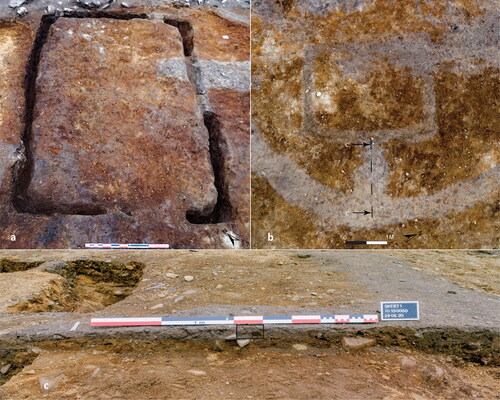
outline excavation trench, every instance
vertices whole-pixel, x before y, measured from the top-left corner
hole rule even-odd
[[[104,262],[78,260],[66,263],[43,263],[37,270],[54,276],[35,293],[28,295],[27,299],[9,307],[8,312],[12,313],[65,312],[87,313],[100,310],[124,299],[131,294],[142,278],[144,264],[133,262],[125,264],[116,264]]]
[[[38,355],[30,349],[29,346],[21,345],[7,345],[0,342],[0,386],[4,384],[15,375],[22,371],[24,367],[29,366]]]
[[[33,122],[37,88],[36,84],[43,46],[47,42],[51,26],[60,18],[104,18],[125,20],[138,19],[151,19],[147,14],[127,14],[103,12],[76,11],[62,16],[44,16],[37,31],[34,43],[27,67],[25,82],[25,98],[26,104],[23,139],[24,161],[17,164],[14,171],[13,204],[18,212],[51,215],[55,214],[82,215],[100,215],[109,212],[106,208],[97,204],[73,204],[62,209],[46,201],[33,201],[27,193],[34,174],[33,133]],[[218,193],[216,205],[207,215],[205,210],[187,210],[186,217],[190,223],[199,224],[211,224],[228,221],[232,218],[231,208],[225,176],[225,169],[226,163],[224,150],[227,146],[221,134],[220,122],[217,116],[212,112],[204,89],[201,82],[201,74],[196,56],[193,55],[194,47],[194,30],[189,22],[172,19],[164,19],[165,23],[177,28],[182,40],[183,50],[188,77],[198,100],[199,105],[204,115],[204,123],[209,135],[209,151],[214,177],[214,184]],[[121,210],[130,216],[130,210]]]
[[[209,215],[205,216],[190,212],[186,212],[186,217],[189,222],[195,224],[213,224],[232,220],[232,210],[226,178],[227,161],[225,157],[225,151],[226,143],[221,132],[221,124],[217,115],[207,110],[204,114],[204,122],[209,134],[209,145],[211,162],[214,173],[214,183],[218,193],[216,205],[213,210]]]
[[[7,259],[4,259],[0,260],[0,273],[4,273],[21,271],[25,271],[29,269],[38,267],[43,262],[23,262],[15,261]]]
[[[204,124],[209,134],[209,147],[210,159],[214,174],[214,183],[218,194],[216,203],[212,211],[206,215],[202,215],[198,212],[191,210],[186,211],[186,219],[193,224],[213,224],[228,221],[232,219],[232,209],[226,177],[227,160],[225,154],[226,154],[227,144],[221,132],[221,123],[219,117],[211,109],[206,90],[203,86],[200,67],[197,56],[193,54],[194,50],[194,30],[189,22],[169,19],[164,19],[165,23],[177,27],[182,38],[183,44],[186,67],[189,79],[196,93],[199,105],[203,112]]]

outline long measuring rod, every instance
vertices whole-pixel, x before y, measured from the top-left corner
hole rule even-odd
[[[302,324],[353,324],[376,323],[380,321],[378,315],[298,315],[294,316],[237,316],[215,317],[147,317],[125,318],[91,318],[91,326],[111,327],[116,326],[188,326],[211,325],[269,325]]]

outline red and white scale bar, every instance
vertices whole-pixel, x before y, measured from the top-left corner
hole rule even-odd
[[[217,317],[179,317],[175,318],[165,317],[148,317],[126,318],[91,318],[91,326],[181,326],[208,325],[269,325],[292,324],[348,324],[375,323],[379,322],[378,315],[297,315],[295,316],[239,316]]]
[[[170,248],[169,244],[129,244],[107,243],[86,243],[84,248],[103,249],[168,249]]]

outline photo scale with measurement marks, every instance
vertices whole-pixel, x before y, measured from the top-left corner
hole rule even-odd
[[[500,250],[380,250],[376,251],[314,250],[162,250],[112,249],[100,252],[83,249],[0,250],[0,400],[74,399],[89,400],[148,399],[152,400],[245,399],[270,399],[277,398],[300,400],[433,399],[448,400],[493,399],[498,392],[500,316],[497,312],[500,281],[492,279],[494,269],[499,263]]]
[[[477,4],[452,1],[446,3],[405,0],[397,2],[367,0],[334,2],[322,5],[317,2],[285,2],[267,0],[255,3],[252,26],[252,243],[255,248],[457,248],[496,247],[500,242],[500,198],[499,95],[498,23],[498,4],[491,0]]]
[[[26,5],[28,14],[19,17],[14,8],[0,6],[0,211],[0,248],[83,248],[87,243],[163,244],[173,248],[248,248],[250,244],[249,95],[249,9],[233,4],[216,9],[203,5],[180,9],[169,2],[155,6],[145,0],[129,2],[130,8],[115,2],[105,9],[79,5],[64,8],[46,1],[33,1]]]

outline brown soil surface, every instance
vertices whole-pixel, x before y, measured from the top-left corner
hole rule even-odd
[[[47,311],[58,308],[59,304],[65,304],[71,301],[69,294],[69,285],[63,277],[36,270],[31,270],[24,272],[16,272],[5,274],[0,282],[0,288],[2,292],[3,300],[0,308],[0,312],[38,312]]]
[[[0,135],[0,139],[11,144],[15,144],[18,138],[18,135],[23,125],[23,121],[25,101],[23,97],[26,59],[29,55],[31,42],[34,38],[34,33],[30,28],[28,24],[17,21],[0,21]],[[0,170],[0,180],[4,171]]]
[[[442,189],[454,182],[477,177],[483,172],[492,168],[499,163],[500,155],[498,151],[496,138],[499,132],[500,122],[498,115],[500,108],[498,96],[500,92],[499,68],[486,67],[478,73],[467,76],[448,72],[446,66],[436,73],[436,97],[437,104],[436,117],[441,130],[439,135],[419,143],[401,143],[393,139],[387,144],[389,165],[392,171],[388,188],[391,195],[396,197],[426,195]]]
[[[34,209],[39,212],[88,214],[120,211],[129,214],[146,209],[159,209],[167,198],[172,205],[168,212],[172,218],[180,207],[183,220],[187,210],[204,216],[214,208],[217,196],[208,148],[208,132],[204,126],[202,113],[197,109],[196,97],[185,70],[182,40],[178,29],[163,22],[138,19],[129,20],[61,18],[52,25],[41,55],[33,124],[33,156],[35,165],[27,196]]]
[[[161,341],[153,343],[113,340],[89,342],[78,341],[38,342],[33,350],[39,355],[31,364],[27,363],[21,371],[0,388],[0,394],[4,400],[36,399],[42,398],[119,399],[137,398],[146,399],[293,399],[360,399],[410,400],[437,399],[442,400],[495,399],[500,388],[498,381],[498,369],[456,362],[446,357],[425,355],[417,352],[391,347],[377,347],[355,352],[348,352],[339,347],[312,341],[303,343],[256,341],[241,349],[232,342],[224,342],[217,345],[217,352],[214,343]],[[296,344],[304,345],[303,350],[295,349]]]
[[[500,124],[498,87],[500,66],[497,55],[496,28],[498,9],[495,1],[472,2],[452,1],[443,4],[406,0],[395,3],[388,0],[373,1],[307,2],[263,0],[254,4],[252,28],[252,121],[254,129],[252,140],[252,238],[254,248],[346,248],[345,241],[390,239],[389,248],[493,248],[499,244],[499,156],[497,139]],[[418,240],[406,241],[403,235],[420,233]],[[273,242],[266,241],[268,232],[276,238]]]
[[[424,91],[422,78],[413,76],[409,68],[404,69],[396,68],[386,62],[376,62],[359,82],[351,78],[344,78],[331,51],[325,51],[315,56],[312,74],[317,92],[309,96],[312,103],[312,109],[317,123],[338,130],[346,130],[369,131],[379,129],[395,129],[418,124],[424,117],[422,96]],[[328,102],[323,101],[322,96],[328,96]],[[332,111],[331,102],[337,105]]]

